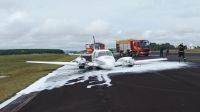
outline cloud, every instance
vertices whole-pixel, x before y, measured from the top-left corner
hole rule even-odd
[[[8,17],[1,21],[2,23],[0,25],[0,37],[3,38],[19,38],[25,35],[30,31],[32,27],[30,19],[25,12],[16,12],[12,14],[8,16]]]
[[[96,20],[91,23],[90,24],[87,28],[86,31],[86,35],[87,33],[90,34],[97,35],[98,36],[102,36],[107,35],[111,33],[112,28],[110,24],[104,21],[100,20]]]
[[[24,0],[19,1],[15,0],[0,0],[0,40],[3,44],[0,44],[0,49],[15,48],[51,48],[74,49],[72,48],[83,49],[84,44],[92,42],[92,36],[95,35],[97,41],[100,41],[104,43],[109,47],[115,47],[115,40],[126,39],[146,39],[151,41],[160,43],[169,42],[174,44],[178,44],[181,42],[188,44],[193,43],[193,45],[199,45],[200,31],[200,20],[200,2],[197,0],[187,1],[189,0],[176,0],[178,1],[170,0],[139,0],[131,1],[133,0],[119,1],[112,0],[106,1],[105,0],[99,1],[94,0],[80,1],[72,1],[68,0],[66,1],[32,0],[28,1]]]
[[[49,18],[40,23],[42,24],[33,25],[32,21],[28,21],[29,17],[25,14],[27,13],[16,12],[8,17],[6,20],[7,21],[5,25],[1,25],[3,30],[0,30],[1,39],[3,42],[8,44],[1,44],[0,47],[5,48],[3,47],[14,48],[51,48],[72,49],[78,49],[83,48],[83,46],[87,43],[93,42],[92,41],[92,36],[94,35],[100,38],[102,39],[96,39],[98,40],[102,40],[106,39],[101,37],[110,36],[111,30],[111,26],[106,22],[102,20],[95,20],[90,23],[88,23],[84,26],[78,25],[78,22],[70,20],[64,19],[55,19]]]
[[[47,19],[41,23],[41,25],[36,26],[36,27],[32,33],[31,36],[33,36],[37,38],[37,35],[40,39],[41,37],[45,37],[49,36],[47,37],[57,38],[59,37],[73,35],[73,36],[78,35],[80,35],[81,31],[80,29],[81,29],[77,24],[72,22],[72,21],[65,19],[55,19],[49,18]]]

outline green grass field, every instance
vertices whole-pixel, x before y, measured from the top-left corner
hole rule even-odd
[[[186,50],[186,52],[191,53],[200,53],[200,49],[190,49]]]
[[[11,97],[15,94],[40,78],[46,75],[61,66],[58,65],[54,65],[38,64],[33,64],[25,63],[25,61],[29,60],[33,60],[52,61],[69,61],[75,58],[74,56],[70,56],[62,54],[30,54],[26,55],[10,55],[0,56],[0,76],[8,76],[4,78],[0,78],[0,103]]]

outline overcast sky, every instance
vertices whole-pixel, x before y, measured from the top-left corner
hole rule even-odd
[[[73,49],[84,49],[84,44],[92,42],[92,36],[95,35],[97,41],[105,42],[107,47],[115,47],[115,40],[126,39],[146,39],[152,42],[162,43],[169,42],[176,45],[180,43],[198,45],[200,45],[200,0],[0,0],[0,49],[25,48],[50,48]]]

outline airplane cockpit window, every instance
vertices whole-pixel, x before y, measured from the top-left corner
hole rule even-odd
[[[102,51],[95,54],[96,59],[97,58],[103,56],[113,56],[111,51]]]

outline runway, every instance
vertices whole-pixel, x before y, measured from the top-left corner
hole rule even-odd
[[[187,54],[187,59],[190,66],[173,69],[151,70],[143,72],[127,72],[115,73],[115,75],[109,75],[109,77],[112,81],[110,86],[99,81],[94,82],[101,85],[94,86],[88,89],[88,86],[98,78],[92,77],[88,77],[88,79],[72,85],[67,85],[56,88],[49,90],[45,90],[27,95],[25,95],[29,98],[21,98],[18,102],[22,102],[27,101],[24,105],[19,106],[16,110],[14,107],[17,107],[17,101],[15,104],[7,106],[0,111],[5,112],[9,111],[18,112],[133,112],[161,112],[199,112],[200,110],[199,103],[200,105],[200,54]],[[170,62],[178,61],[177,55],[172,54],[168,57]],[[137,59],[157,58],[157,54],[147,57],[137,57]],[[170,63],[167,63],[164,67],[170,66]],[[137,69],[142,69],[142,65]],[[34,96],[32,97],[28,97],[29,96]]]

